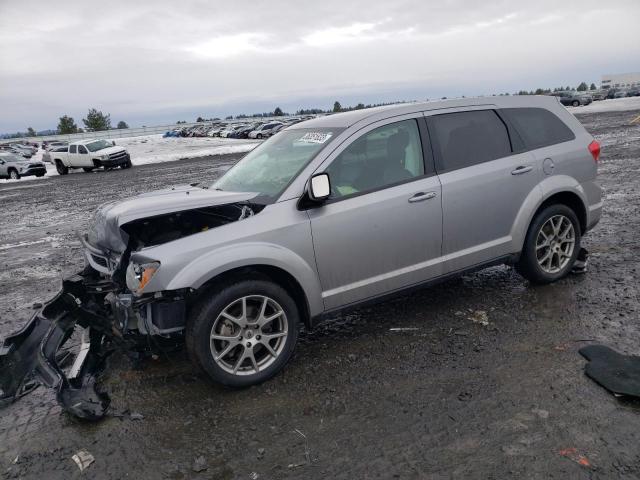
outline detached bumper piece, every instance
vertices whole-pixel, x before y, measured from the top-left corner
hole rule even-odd
[[[95,420],[103,417],[111,401],[106,394],[98,392],[96,388],[96,377],[103,365],[107,354],[104,348],[106,337],[112,337],[110,321],[102,314],[100,305],[95,300],[108,291],[110,285],[103,282],[93,282],[80,274],[64,279],[62,290],[50,301],[43,306],[21,330],[7,337],[0,347],[0,405],[10,403],[42,384],[55,390],[58,401],[65,410],[82,419]],[[83,327],[81,345],[74,362],[66,375],[58,364],[64,360],[65,352],[61,349],[77,330],[76,326]]]

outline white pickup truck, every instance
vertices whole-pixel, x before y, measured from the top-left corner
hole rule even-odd
[[[124,148],[116,146],[113,142],[105,140],[84,140],[70,143],[66,151],[51,151],[50,153],[52,162],[60,175],[66,175],[70,168],[82,168],[84,171],[89,172],[97,168],[103,167],[105,170],[117,167],[125,169],[131,167],[132,165],[129,153]]]

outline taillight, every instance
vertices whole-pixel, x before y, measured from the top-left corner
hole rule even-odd
[[[601,150],[600,143],[595,140],[594,140],[588,145],[588,149],[591,154],[592,155],[595,162],[598,162]]]

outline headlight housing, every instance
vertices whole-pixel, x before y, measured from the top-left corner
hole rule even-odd
[[[102,155],[101,158],[100,156],[101,160],[107,160],[109,159],[109,155],[108,154],[104,154],[106,155]]]
[[[153,277],[159,268],[160,266],[160,262],[150,262],[142,264],[131,262],[127,268],[126,275],[126,283],[128,288],[136,295],[141,295],[145,287]]]

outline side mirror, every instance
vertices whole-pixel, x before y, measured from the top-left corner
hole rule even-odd
[[[115,141],[113,141],[111,142],[114,147],[116,145]]]
[[[328,173],[320,173],[312,176],[309,182],[308,192],[310,200],[316,202],[320,202],[324,201],[330,197],[331,191],[330,181]]]

